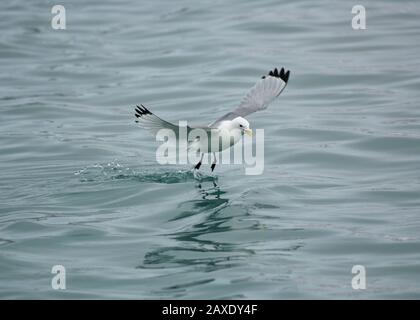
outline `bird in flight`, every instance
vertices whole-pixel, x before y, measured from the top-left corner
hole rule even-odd
[[[232,146],[241,139],[244,134],[253,136],[249,123],[244,117],[254,112],[266,109],[273,100],[280,95],[285,88],[288,82],[290,74],[290,70],[286,71],[283,67],[280,71],[276,68],[266,75],[262,76],[243,98],[237,107],[233,110],[225,114],[205,127],[193,127],[187,126],[187,134],[194,129],[200,129],[205,131],[211,139],[204,141],[196,138],[189,142],[189,148],[197,150],[201,153],[201,158],[194,168],[198,170],[202,163],[203,157],[205,153],[212,153],[214,159],[211,166],[212,173],[216,165],[216,152],[220,152]],[[156,135],[162,129],[170,129],[178,136],[180,131],[179,126],[158,117],[143,105],[135,107],[135,113],[136,121],[140,126]],[[212,139],[217,139],[222,138],[227,135],[234,138],[229,145],[222,145],[211,143]]]

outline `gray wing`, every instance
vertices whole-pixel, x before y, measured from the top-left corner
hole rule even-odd
[[[147,130],[156,136],[159,130],[164,129],[169,129],[173,131],[176,135],[177,139],[179,138],[179,126],[172,123],[164,120],[157,116],[149,110],[142,104],[141,107],[137,106],[135,108],[135,114],[134,114],[136,118],[135,122],[139,124],[139,126]],[[194,128],[187,125],[187,134],[189,134]],[[198,128],[207,131],[205,132],[210,132],[211,128],[206,127],[202,128]]]
[[[290,73],[290,70],[286,71],[283,67],[279,72],[277,68],[269,72],[267,76],[263,76],[248,92],[242,99],[238,107],[224,115],[210,124],[209,127],[216,127],[221,122],[227,120],[231,120],[239,116],[244,117],[254,112],[266,109],[271,102],[282,92],[287,85]]]

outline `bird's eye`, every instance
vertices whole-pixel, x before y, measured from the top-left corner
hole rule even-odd
[[[239,125],[242,129],[243,125],[242,124]]]

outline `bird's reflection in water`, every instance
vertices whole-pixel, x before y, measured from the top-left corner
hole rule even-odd
[[[173,245],[157,249],[147,253],[139,268],[166,268],[186,266],[203,269],[205,271],[210,271],[237,266],[245,257],[254,253],[253,251],[242,247],[240,243],[232,243],[223,239],[223,235],[233,230],[231,220],[249,214],[244,208],[238,205],[232,205],[225,191],[221,190],[215,179],[197,182],[195,186],[197,190],[199,199],[187,201],[180,203],[177,209],[178,214],[168,221],[178,225],[177,231],[163,235],[174,244]]]
[[[202,196],[202,199],[205,200],[208,198],[210,199],[212,198],[216,199],[220,199],[221,192],[220,189],[215,180],[212,180],[212,187],[204,187],[203,189],[203,185],[202,182],[197,182],[196,187],[198,189]]]

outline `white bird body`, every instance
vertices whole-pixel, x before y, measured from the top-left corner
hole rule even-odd
[[[192,150],[204,153],[209,153],[220,152],[231,147],[235,144],[240,140],[244,133],[251,135],[251,131],[249,127],[249,122],[245,119],[241,117],[238,117],[232,120],[225,120],[219,123],[218,127],[210,130],[206,131],[206,137],[198,137],[191,142],[187,150]]]

